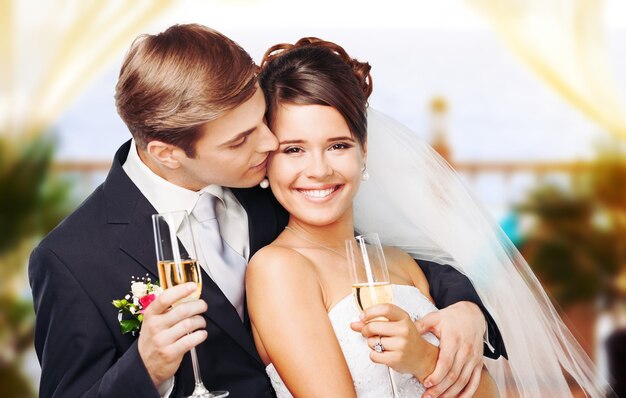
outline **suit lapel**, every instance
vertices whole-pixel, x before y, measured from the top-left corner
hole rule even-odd
[[[153,238],[151,216],[157,212],[128,177],[122,168],[124,162],[130,149],[130,140],[120,148],[116,154],[111,170],[104,184],[104,191],[107,204],[107,220],[109,224],[127,224],[127,228],[119,237],[119,248],[143,267],[154,280],[158,280],[158,275]],[[204,314],[243,348],[247,352],[258,361],[262,363],[251,338],[235,309],[212,279],[203,270],[203,283],[201,297],[208,303],[208,311]]]
[[[203,285],[201,297],[208,305],[206,316],[234,339],[237,343],[260,363],[262,362],[255,347],[251,336],[242,322],[236,310],[215,283],[203,270]]]
[[[104,192],[107,209],[107,223],[112,224],[123,224],[127,225],[123,233],[118,236],[119,248],[131,257],[145,269],[155,281],[159,279],[156,264],[156,255],[152,238],[151,214],[157,213],[155,209],[145,198],[128,177],[122,168],[130,149],[130,141],[122,146],[115,155],[111,170],[104,184]]]

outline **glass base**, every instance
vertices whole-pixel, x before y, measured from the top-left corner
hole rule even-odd
[[[221,398],[228,397],[230,392],[226,391],[209,391],[205,388],[203,384],[197,384],[192,394],[186,398]]]

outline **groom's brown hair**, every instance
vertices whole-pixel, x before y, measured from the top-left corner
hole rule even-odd
[[[191,157],[195,156],[195,145],[201,135],[201,125],[216,119],[249,99],[256,90],[256,66],[249,54],[236,43],[219,32],[198,24],[173,25],[158,35],[141,35],[134,41],[125,58],[120,73],[115,96],[117,110],[140,148],[145,148],[150,141],[157,140],[180,147]]]

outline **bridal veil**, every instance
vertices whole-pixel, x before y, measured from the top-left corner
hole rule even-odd
[[[501,332],[509,357],[508,361],[502,357],[497,360],[486,359],[486,365],[504,397],[570,397],[568,378],[581,385],[589,397],[604,397],[609,390],[606,382],[597,378],[594,366],[562,321],[538,280],[520,253],[483,207],[472,196],[456,172],[428,145],[421,141],[411,130],[389,117],[370,108],[368,112],[368,142],[367,167],[371,178],[362,184],[354,204],[355,228],[360,232],[377,232],[384,244],[399,247],[416,258],[452,265],[470,279],[484,304],[496,322]]]

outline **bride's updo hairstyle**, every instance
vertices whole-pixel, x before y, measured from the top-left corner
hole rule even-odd
[[[277,44],[268,49],[264,56],[260,66],[259,82],[265,96],[267,106],[266,117],[270,129],[273,124],[277,108],[281,104],[304,105],[323,105],[333,107],[342,115],[355,139],[363,146],[366,140],[367,128],[367,119],[366,114],[367,100],[372,91],[372,80],[370,74],[370,65],[352,58],[337,44],[312,37],[301,38],[296,44]]]

